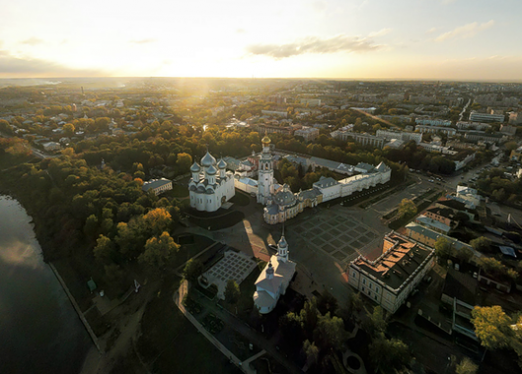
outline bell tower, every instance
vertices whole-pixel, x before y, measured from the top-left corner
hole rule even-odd
[[[265,134],[262,140],[263,149],[260,156],[258,172],[258,187],[257,202],[266,205],[268,199],[273,192],[273,161],[272,156],[270,150],[270,145],[271,141],[269,137]]]

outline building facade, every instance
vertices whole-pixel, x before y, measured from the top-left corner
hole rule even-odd
[[[415,130],[419,130],[420,133],[441,133],[445,134],[449,136],[454,136],[456,133],[456,129],[447,127],[436,126],[422,125],[417,125]]]
[[[349,284],[379,305],[385,310],[391,314],[395,313],[432,267],[435,259],[434,250],[395,232],[391,232],[383,238],[383,254],[375,260],[371,261],[361,256],[350,263],[349,272]]]
[[[481,113],[473,111],[472,111],[469,116],[470,121],[483,122],[504,122],[505,118],[504,114],[493,114]]]
[[[166,191],[171,190],[172,190],[172,181],[163,178],[159,179],[154,179],[143,183],[142,188],[142,190],[147,192],[150,190],[154,191],[155,194],[158,195]]]
[[[190,206],[200,211],[214,212],[235,195],[234,180],[234,176],[232,172],[226,170],[227,163],[222,159],[218,162],[208,151],[201,160],[201,166],[195,162],[190,169],[192,176],[188,184],[190,200]]]
[[[386,140],[391,140],[395,139],[400,140],[406,142],[412,140],[414,140],[418,145],[422,140],[422,134],[418,133],[404,132],[400,132],[385,130],[377,130],[376,132],[376,136],[384,138]]]
[[[266,205],[268,199],[273,192],[274,184],[273,158],[270,150],[270,146],[271,140],[266,134],[262,141],[262,145],[263,147],[262,152],[259,158],[258,179],[258,183],[257,202]]]

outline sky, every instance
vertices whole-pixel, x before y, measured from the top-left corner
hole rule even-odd
[[[262,1],[240,0],[141,0],[86,0],[0,0],[0,78],[67,77],[216,77],[374,79],[419,79],[454,80],[522,81],[522,0],[266,0]]]

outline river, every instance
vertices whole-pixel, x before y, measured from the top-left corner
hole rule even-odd
[[[43,260],[40,247],[35,237],[31,220],[23,207],[15,200],[0,195],[0,373],[11,374],[74,374],[80,371],[87,352],[92,345],[90,338],[66,295],[51,269]]]

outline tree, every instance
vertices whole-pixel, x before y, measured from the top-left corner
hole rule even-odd
[[[190,167],[192,164],[192,157],[187,153],[178,153],[177,155],[177,159],[176,163],[180,171],[181,174],[186,173],[189,171]]]
[[[186,264],[184,268],[183,273],[184,278],[189,280],[192,281],[197,281],[197,279],[201,274],[204,268],[203,263],[198,259],[190,259]]]
[[[334,347],[337,349],[341,349],[345,341],[347,336],[346,332],[344,328],[344,323],[342,319],[335,316],[331,316],[330,311],[323,316],[319,316],[317,327],[314,333],[316,339],[314,340],[320,342],[323,348],[329,348]]]
[[[403,199],[399,205],[398,210],[399,214],[401,217],[410,216],[414,216],[417,212],[417,208],[415,204],[412,200],[408,199]]]
[[[369,347],[370,352],[372,352],[370,358],[376,373],[388,374],[386,373],[395,374],[411,361],[411,357],[407,345],[399,339],[387,339],[382,333],[380,336],[373,339]]]
[[[63,126],[63,131],[65,136],[70,137],[74,135],[75,131],[75,127],[73,124],[69,123],[68,123]]]
[[[475,333],[483,346],[489,349],[505,348],[511,346],[511,339],[514,333],[510,326],[512,322],[508,315],[503,311],[501,307],[497,305],[498,306],[486,307],[480,307],[476,306],[471,313],[472,317],[471,321],[473,324],[475,329]]]
[[[482,236],[481,237],[471,240],[469,243],[473,248],[474,249],[480,252],[486,252],[490,249],[491,241],[487,238],[486,238]]]
[[[446,260],[448,260],[451,254],[451,243],[445,238],[441,236],[437,240],[434,245],[435,251],[436,256],[442,261],[445,263]]]
[[[97,216],[93,214],[88,217],[87,216],[86,222],[83,229],[85,235],[92,238],[96,233],[99,228],[99,222]]]
[[[368,316],[369,318],[365,320],[364,327],[365,331],[372,336],[376,336],[385,332],[387,327],[387,324],[384,318],[384,312],[381,306],[375,306],[372,315]]]
[[[319,355],[319,350],[317,346],[316,346],[314,342],[310,342],[307,338],[303,344],[303,350],[306,354],[308,366],[313,364],[316,363]]]
[[[315,296],[310,300],[305,301],[303,308],[300,312],[300,318],[304,329],[309,336],[311,336],[317,325],[318,320],[319,316],[319,310],[318,312]]]
[[[457,251],[456,256],[460,261],[465,262],[469,262],[473,256],[474,255],[472,250],[471,249],[466,247],[462,247]]]
[[[113,243],[110,238],[103,235],[100,235],[97,240],[97,243],[93,250],[93,253],[96,260],[97,261],[104,264],[107,264],[111,262],[115,252]]]
[[[229,279],[226,286],[225,291],[225,301],[229,304],[234,305],[239,301],[240,295],[240,290],[239,286],[235,280],[231,279]]]
[[[477,370],[478,370],[478,366],[473,363],[468,357],[464,357],[460,363],[457,366],[455,370],[456,374],[476,374]]]
[[[171,215],[166,209],[162,208],[157,208],[150,211],[142,217],[146,226],[146,228],[156,235],[168,229],[172,222]]]
[[[144,248],[145,250],[138,258],[139,263],[143,264],[154,270],[163,270],[172,259],[179,249],[179,245],[175,243],[173,239],[168,232],[164,232],[158,237],[153,237],[148,240],[147,241]]]

